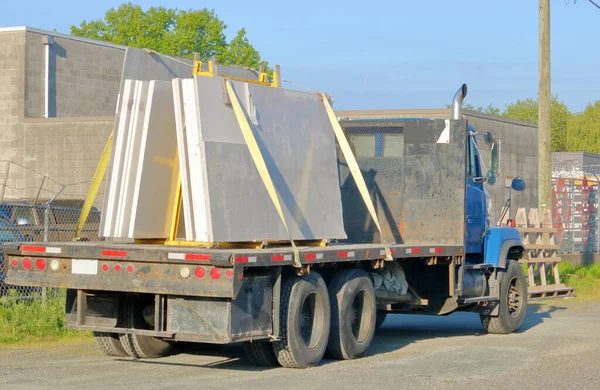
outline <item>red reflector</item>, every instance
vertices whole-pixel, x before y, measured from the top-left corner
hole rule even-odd
[[[103,271],[108,271],[109,269],[109,265],[107,264],[103,264],[101,268]]]
[[[229,269],[227,270],[226,271],[226,277],[228,278],[232,278],[233,276],[233,270]]]
[[[18,260],[14,258],[11,260],[11,264],[13,267],[17,267],[18,265]]]
[[[219,279],[221,275],[221,271],[217,268],[213,268],[210,272],[211,277],[216,280],[217,279]]]
[[[243,275],[242,272],[239,272],[238,275],[238,279],[241,281],[243,279]]]
[[[25,269],[31,269],[32,267],[32,263],[31,259],[26,257],[25,259],[24,257],[22,264]]]
[[[396,254],[396,249],[392,249],[390,250],[391,254]]]
[[[412,248],[411,251],[412,254],[419,253],[420,253],[421,249],[420,251],[420,248]]]
[[[132,271],[133,273],[134,267],[132,265],[128,265],[126,268],[127,272],[131,273]]]
[[[515,228],[516,226],[516,221],[512,219],[508,219],[510,220],[507,220],[507,225],[508,227],[512,227]]]
[[[284,261],[285,258],[284,255],[273,255],[272,257],[272,261]]]
[[[337,255],[338,258],[344,258],[348,257],[348,252],[338,252]]]
[[[116,264],[114,267],[114,270],[118,272],[120,272],[122,268],[120,264]]]
[[[115,257],[126,257],[127,255],[127,251],[117,250],[102,250],[101,253],[102,256]]]
[[[247,263],[248,261],[248,257],[246,256],[239,256],[235,258],[235,262],[238,263]]]
[[[46,247],[42,246],[22,246],[21,250],[24,252],[32,252],[45,253],[46,251]]]
[[[35,265],[36,263],[36,268],[40,270],[44,270],[46,267],[46,261],[43,259],[37,259]]]
[[[434,253],[441,253],[443,252],[443,248],[435,248],[434,251]]]
[[[195,274],[197,278],[202,278],[204,277],[206,272],[205,271],[204,267],[199,267],[195,269]]]
[[[192,260],[209,261],[211,256],[206,254],[185,254],[184,259],[187,260]]]
[[[306,253],[308,254],[304,254],[304,259],[307,260],[315,260],[317,257],[318,256],[314,253]]]

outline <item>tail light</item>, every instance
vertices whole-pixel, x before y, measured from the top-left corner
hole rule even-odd
[[[40,270],[44,270],[46,267],[46,261],[43,259],[37,259],[35,264],[37,269]]]
[[[213,268],[210,272],[211,277],[216,280],[220,278],[221,274],[221,271],[217,268]]]
[[[32,262],[30,258],[26,257],[27,258],[24,258],[22,262],[23,268],[27,269],[28,270],[32,268]]]

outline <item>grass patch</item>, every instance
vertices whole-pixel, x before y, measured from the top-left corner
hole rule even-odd
[[[0,344],[33,343],[49,341],[55,341],[61,339],[83,339],[90,338],[90,333],[70,330],[65,328],[65,311],[66,290],[60,290],[55,297],[49,297],[43,304],[40,295],[35,296],[31,299],[20,299],[15,290],[0,298]]]
[[[600,296],[600,264],[596,264],[574,267],[570,262],[560,262],[558,265],[560,278],[560,282],[570,287],[574,288],[578,297],[593,297]],[[547,283],[551,284],[555,283],[554,276],[551,267],[547,267]],[[537,285],[540,285],[540,278],[538,274],[535,279]],[[525,274],[527,275],[527,267],[524,265]]]

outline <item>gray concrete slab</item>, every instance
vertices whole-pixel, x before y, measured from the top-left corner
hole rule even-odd
[[[341,200],[334,135],[322,101],[316,94],[262,86],[233,81],[233,86],[246,114],[279,196],[287,224],[294,239],[346,238],[343,226]],[[287,240],[288,236],[267,193],[249,152],[232,108],[223,102],[224,85],[221,78],[196,77],[195,82],[199,112],[198,149],[192,152],[197,159],[196,166],[205,166],[210,223],[213,241]]]
[[[169,235],[179,174],[179,162],[177,158],[177,137],[175,127],[175,119],[172,84],[164,81],[150,81],[149,86],[147,103],[145,111],[143,129],[139,145],[140,151],[135,176],[135,182],[130,210],[130,220],[127,233],[128,238],[144,239],[167,238]]]

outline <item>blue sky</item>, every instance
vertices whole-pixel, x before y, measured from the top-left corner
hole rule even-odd
[[[228,26],[227,34],[231,37],[240,27],[245,27],[250,40],[270,64],[281,64],[283,78],[315,89],[329,92],[336,100],[336,109],[430,108],[445,106],[463,81],[470,87],[467,102],[476,106],[491,103],[500,108],[513,101],[537,96],[537,0],[508,0],[498,1],[476,0],[402,0],[390,1],[320,0],[284,1],[278,0],[244,1],[218,0],[214,1],[182,0],[156,1],[136,0],[143,7],[159,5],[184,9],[205,7],[213,9]],[[600,99],[600,10],[584,0],[551,0],[551,17],[552,92],[573,111],[582,111],[587,103]],[[11,1],[3,0],[0,14],[0,26],[27,26],[69,33],[71,24],[101,18],[108,8],[118,6],[122,1],[41,0]]]

